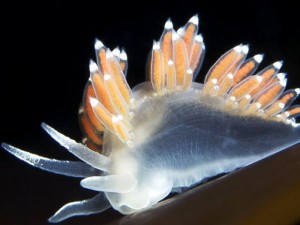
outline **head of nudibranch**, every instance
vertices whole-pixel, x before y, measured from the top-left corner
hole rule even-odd
[[[47,133],[82,161],[65,161],[50,159],[33,154],[4,143],[2,147],[20,159],[38,168],[60,174],[82,178],[80,186],[99,192],[96,196],[90,199],[66,204],[49,219],[50,222],[58,222],[70,217],[101,212],[111,207],[124,214],[128,214],[149,208],[170,194],[183,188],[191,187],[207,178],[243,167],[282,150],[300,141],[300,128],[295,119],[300,113],[300,105],[290,106],[300,93],[300,88],[284,91],[287,81],[284,73],[279,73],[282,61],[276,62],[256,73],[256,71],[263,58],[261,54],[246,59],[249,49],[248,45],[241,44],[229,50],[210,68],[202,84],[194,81],[203,60],[205,49],[202,36],[198,32],[198,16],[193,16],[186,25],[175,31],[170,20],[165,23],[164,31],[158,41],[154,41],[148,64],[150,81],[144,82],[131,89],[126,81],[127,65],[127,54],[117,48],[112,51],[99,40],[95,41],[96,61],[90,61],[90,77],[86,85],[82,104],[79,111],[81,127],[85,136],[82,143],[78,143],[43,123],[42,126]]]

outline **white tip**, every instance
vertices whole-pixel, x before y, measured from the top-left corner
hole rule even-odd
[[[120,55],[120,59],[126,61],[127,59],[127,55],[125,51],[123,50],[122,50]]]
[[[168,60],[168,65],[173,65],[175,63],[171,60],[172,59]]]
[[[262,59],[263,61],[263,56],[265,55],[262,54],[258,54],[253,57],[254,59],[257,63],[261,63]]]
[[[159,50],[160,48],[160,46],[159,42],[154,41],[153,46],[153,50]]]
[[[91,73],[93,73],[97,71],[98,71],[98,67],[96,63],[92,60],[90,60],[89,69]]]
[[[92,107],[95,107],[99,102],[96,98],[90,97],[89,100]]]
[[[294,90],[298,96],[300,93],[300,88],[298,88],[294,89]]]
[[[285,87],[287,83],[287,79],[286,78],[279,81],[279,82],[281,86]]]
[[[256,76],[257,81],[260,83],[263,79],[261,76]]]
[[[115,49],[113,49],[112,53],[114,53],[112,54],[118,58],[120,57],[120,50],[117,46]]]
[[[283,109],[285,106],[285,104],[284,103],[280,103],[278,104],[279,108]]]
[[[79,114],[85,113],[84,112],[84,111],[83,107],[80,107],[79,110]]]
[[[244,45],[243,44],[242,49],[243,54],[248,54],[249,50],[249,45]]]
[[[114,55],[113,54],[110,50],[111,49],[107,49],[106,54],[106,58],[108,59],[113,58]]]
[[[181,37],[184,33],[184,29],[185,28],[181,27],[177,30],[177,32]]]
[[[237,101],[236,100],[236,97],[232,96],[230,96],[230,100],[233,102]]]
[[[165,24],[164,28],[168,30],[173,29],[173,24],[170,19],[168,19]]]
[[[230,73],[228,75],[227,73],[227,78],[232,79],[233,79],[233,75],[234,74]]]
[[[219,85],[214,85],[213,88],[215,91],[219,91],[220,87]]]
[[[198,42],[203,42],[203,36],[201,34],[197,34],[199,35],[196,35],[195,40]]]
[[[108,80],[111,79],[111,75],[109,74],[105,74],[104,76],[104,80]]]
[[[290,113],[286,111],[284,112],[284,116],[286,116],[286,118],[290,116]]]
[[[214,84],[217,84],[217,79],[215,78],[210,81]]]
[[[98,50],[104,46],[102,42],[100,40],[96,39],[95,42],[94,46],[96,50]]]
[[[300,124],[295,122],[296,121],[292,121],[291,125],[296,128],[300,126]]]
[[[257,109],[260,109],[262,105],[262,104],[258,102],[256,103],[255,104]]]
[[[280,69],[282,67],[283,61],[278,61],[274,63],[273,62],[273,66],[277,69]]]
[[[279,73],[276,75],[279,80],[281,80],[285,79],[286,75],[286,73]]]
[[[172,35],[172,40],[175,41],[179,39],[180,37],[178,33],[177,32],[173,32]]]
[[[116,116],[120,119],[118,120],[123,120],[125,118],[120,114],[119,114]]]
[[[289,125],[291,125],[291,119],[287,119],[286,117],[285,123]]]
[[[192,75],[193,73],[192,69],[188,69],[186,72],[188,73],[186,74]]]
[[[239,45],[234,47],[233,50],[237,52],[237,53],[241,53],[242,49],[242,44]]]
[[[249,94],[247,94],[246,93],[245,98],[249,100],[250,98],[251,100],[251,95]]]
[[[193,18],[192,16],[188,22],[192,23],[197,26],[199,24],[199,20],[198,15],[194,15]]]
[[[115,123],[119,121],[120,121],[120,117],[116,116],[113,115],[112,118],[112,122]]]

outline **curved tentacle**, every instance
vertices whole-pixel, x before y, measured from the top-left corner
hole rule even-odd
[[[46,171],[58,174],[74,177],[83,177],[94,176],[99,175],[100,171],[86,164],[81,162],[71,161],[64,161],[53,159],[51,159],[34,154],[25,151],[5,143],[2,143],[2,147],[7,151],[16,157],[33,166]]]
[[[82,187],[97,191],[111,192],[124,193],[128,192],[132,190],[136,187],[137,183],[137,180],[132,176],[128,174],[120,174],[118,175],[97,176],[88,177],[82,180],[81,181],[80,183]]]
[[[52,128],[44,123],[42,123],[42,127],[50,136],[64,147],[71,153],[75,155],[77,157],[93,167],[103,171],[109,171],[110,166],[111,162],[111,159],[105,156],[93,151],[81,144],[65,136]]]
[[[51,223],[57,223],[64,220],[74,216],[88,215],[102,212],[111,207],[110,203],[109,202],[106,198],[104,194],[105,193],[99,193],[94,197],[90,199],[79,201],[71,202],[67,204],[62,207],[51,217],[47,220]]]

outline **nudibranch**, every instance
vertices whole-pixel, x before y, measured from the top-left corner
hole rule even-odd
[[[175,31],[171,20],[167,20],[159,41],[154,41],[148,62],[149,81],[142,83],[131,89],[126,80],[127,66],[127,54],[118,48],[111,51],[100,40],[95,41],[96,61],[89,61],[90,76],[85,89],[82,105],[79,111],[80,123],[85,137],[81,143],[76,142],[42,122],[42,127],[52,138],[82,161],[66,161],[46,158],[3,143],[2,147],[15,156],[31,165],[50,172],[74,177],[83,178],[80,182],[82,187],[98,192],[96,196],[87,200],[71,202],[63,206],[50,218],[48,222],[58,222],[73,216],[98,213],[112,207],[123,214],[130,214],[150,207],[167,197],[170,193],[194,186],[209,178],[246,166],[300,142],[300,128],[295,118],[300,115],[300,105],[290,106],[300,93],[299,88],[284,91],[287,81],[285,74],[279,72],[283,61],[276,62],[256,73],[256,71],[263,58],[261,53],[247,59],[249,46],[241,44],[224,53],[208,72],[202,85],[195,80],[204,57],[205,48],[202,37],[198,32],[198,16],[193,16],[186,25]]]

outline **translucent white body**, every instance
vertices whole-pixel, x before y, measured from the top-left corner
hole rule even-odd
[[[56,131],[45,124],[41,125],[55,140],[84,162],[75,162],[50,159],[33,154],[3,143],[2,147],[20,159],[34,166],[47,171],[69,176],[84,178],[80,183],[83,187],[100,192],[93,198],[66,204],[50,218],[48,222],[58,222],[76,215],[85,215],[102,212],[111,206],[123,214],[128,214],[148,208],[168,196],[172,191],[177,192],[183,188],[191,187],[207,178],[232,171],[250,164],[300,142],[300,128],[280,122],[264,119],[260,117],[243,115],[242,110],[226,110],[225,97],[212,97],[202,94],[202,84],[193,83],[192,88],[185,92],[173,92],[159,97],[152,89],[151,84],[146,82],[139,85],[132,90],[137,101],[134,111],[135,115],[131,122],[134,142],[129,145],[123,143],[107,129],[104,135],[104,150],[103,155],[93,151]]]
[[[263,55],[256,55],[246,60],[249,47],[241,44],[226,52],[209,70],[202,84],[193,82],[201,66],[205,50],[202,36],[198,33],[198,16],[193,16],[185,26],[175,31],[170,20],[166,22],[164,31],[159,42],[154,42],[148,67],[151,81],[140,84],[131,90],[126,81],[127,61],[127,54],[117,48],[111,52],[101,41],[96,40],[95,45],[97,63],[90,61],[90,78],[87,83],[79,116],[85,138],[82,143],[78,143],[43,123],[42,127],[49,135],[82,161],[66,161],[47,158],[30,153],[4,143],[2,147],[15,156],[31,165],[47,171],[68,176],[83,178],[80,183],[82,187],[99,192],[96,196],[90,199],[68,203],[62,207],[50,218],[48,222],[58,222],[73,216],[98,213],[112,207],[125,215],[149,208],[173,192],[192,187],[205,179],[243,167],[300,142],[300,128],[295,119],[300,113],[300,105],[290,106],[300,93],[300,88],[284,91],[287,80],[284,73],[278,73],[282,65],[281,61],[275,62],[254,75]]]
[[[228,172],[247,165],[283,149],[300,141],[300,129],[279,122],[267,121],[255,116],[241,116],[241,111],[224,111],[224,99],[212,98],[201,94],[200,85],[195,83],[194,88],[186,92],[180,92],[159,96],[154,96],[149,83],[144,83],[133,89],[136,99],[140,98],[135,111],[135,116],[131,122],[135,136],[133,145],[129,147],[118,140],[115,135],[105,134],[105,143],[104,148],[105,154],[112,159],[112,174],[129,174],[136,179],[136,186],[126,193],[116,193],[106,192],[107,197],[113,207],[122,213],[127,214],[150,206],[165,198],[173,190],[185,187],[190,187],[200,182],[205,178]]]

